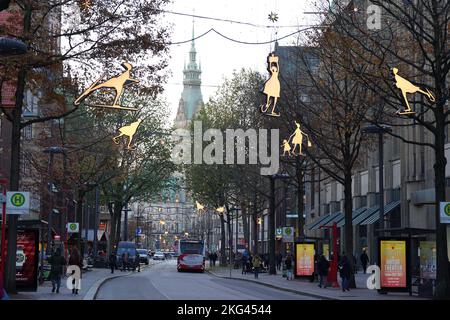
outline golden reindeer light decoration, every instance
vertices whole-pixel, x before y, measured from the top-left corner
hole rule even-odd
[[[78,105],[91,94],[95,91],[106,88],[107,89],[115,89],[115,96],[114,101],[112,105],[92,105],[93,107],[97,107],[117,109],[123,110],[134,111],[138,110],[135,108],[125,107],[118,104],[119,100],[122,95],[125,86],[130,84],[139,83],[139,80],[131,78],[131,71],[133,67],[130,63],[126,62],[121,64],[125,70],[122,74],[107,80],[101,83],[99,83],[102,79],[105,76],[103,75],[98,79],[88,88],[75,100],[74,105]]]
[[[430,90],[426,89],[426,92],[419,87],[413,84],[409,81],[399,75],[398,74],[398,68],[393,68],[392,71],[394,75],[396,83],[395,82],[396,87],[402,91],[403,98],[406,105],[406,109],[402,111],[397,111],[397,114],[403,115],[412,114],[416,114],[412,110],[410,106],[407,98],[407,94],[413,94],[418,92],[428,97],[431,102],[435,102],[435,98]]]
[[[143,120],[138,120],[129,125],[121,127],[118,131],[121,133],[113,138],[114,143],[119,144],[119,142],[117,139],[123,136],[125,136],[129,138],[128,142],[127,149],[131,150],[131,143],[133,139],[134,134],[136,133],[137,129],[142,121]]]

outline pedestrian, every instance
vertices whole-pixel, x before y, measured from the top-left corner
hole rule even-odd
[[[293,280],[292,265],[292,256],[290,255],[288,255],[285,260],[285,264],[287,275],[287,280]]]
[[[140,256],[137,250],[136,249],[135,262],[135,266],[138,270],[139,273],[141,271],[140,266]],[[135,270],[135,268],[132,269]]]
[[[277,264],[277,270],[280,270],[281,269],[283,256],[281,252],[277,255],[277,260],[276,258]]]
[[[123,271],[127,270],[127,272],[129,268],[128,264],[129,256],[128,252],[124,252],[122,255],[122,271]]]
[[[318,286],[321,288],[322,286],[323,285],[325,289],[326,287],[326,279],[328,274],[329,266],[330,266],[329,261],[325,258],[326,257],[322,254],[319,259],[318,265],[318,269],[319,277],[320,281]]]
[[[52,293],[54,293],[56,288],[56,293],[59,293],[59,291],[61,284],[61,278],[63,273],[63,269],[66,264],[67,264],[65,259],[61,254],[61,249],[57,248],[55,252],[48,260],[51,266],[50,275],[51,280],[52,284]]]
[[[75,246],[71,251],[69,259],[69,265],[75,265],[79,267],[81,272],[83,264],[78,250]],[[75,288],[75,279],[73,279],[72,282],[73,287],[72,290],[72,294],[78,294],[78,289]]]
[[[369,262],[369,258],[367,254],[365,249],[363,249],[363,251],[360,257],[360,260],[363,268],[364,274],[366,274],[367,266]]]
[[[351,269],[349,261],[347,257],[344,254],[338,267],[342,281],[342,292],[349,291],[349,284],[351,273]]]
[[[241,258],[242,270],[241,274],[246,274],[247,262],[248,258],[247,255],[243,254]]]
[[[110,263],[111,273],[113,274],[115,269],[117,269],[117,257],[115,251],[112,251],[109,257],[109,265]]]
[[[353,270],[352,270],[354,274],[357,274],[357,259],[355,255],[352,255],[353,265]]]
[[[213,255],[213,266],[217,265],[216,264],[216,260],[218,259],[218,256],[217,252],[214,252]]]
[[[253,257],[252,261],[254,272],[255,279],[259,278],[258,277],[259,271],[262,265],[262,260],[256,253]]]

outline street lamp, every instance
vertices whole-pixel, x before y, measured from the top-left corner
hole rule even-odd
[[[48,213],[47,242],[46,254],[49,255],[51,254],[50,245],[51,247],[52,237],[51,233],[52,225],[52,221],[53,209],[54,201],[53,194],[58,192],[54,184],[53,177],[53,160],[54,154],[63,154],[65,157],[66,153],[65,148],[55,146],[49,147],[42,151],[49,154],[49,165],[48,169],[50,180],[48,184],[48,189],[50,193],[51,201],[51,208]]]
[[[362,129],[362,133],[371,134],[378,134],[378,138],[379,164],[378,169],[379,167],[379,225],[380,229],[386,229],[386,226],[384,216],[384,174],[383,176],[384,170],[384,140],[383,142],[384,133],[392,132],[392,127],[385,125],[368,125]],[[376,251],[372,253],[373,258],[377,256]],[[376,242],[374,247],[377,246]]]

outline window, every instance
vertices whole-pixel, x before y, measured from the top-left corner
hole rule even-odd
[[[393,186],[392,184],[393,189],[400,188],[401,182],[401,171],[400,160],[395,160],[397,161],[393,161]]]
[[[337,182],[336,185],[336,200],[339,201],[343,199],[344,198],[343,185],[341,183]]]
[[[328,205],[331,201],[331,184],[327,184],[326,186],[325,184],[325,191],[326,195],[325,196],[326,202]]]
[[[368,192],[368,171],[363,171],[365,172],[361,172],[361,196],[363,196],[367,194]]]

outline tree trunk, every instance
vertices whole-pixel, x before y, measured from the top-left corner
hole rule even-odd
[[[17,83],[15,97],[15,106],[12,112],[11,156],[10,173],[10,191],[19,191],[20,183],[20,154],[21,132],[21,125],[23,105],[25,87],[26,83],[27,71],[25,67],[22,67],[18,73]],[[5,264],[4,287],[6,291],[13,294],[17,292],[16,287],[16,262],[17,240],[17,235],[18,215],[8,215],[8,244]],[[32,7],[29,3],[25,3],[23,26],[23,33],[26,34],[30,29],[31,23]]]
[[[253,239],[254,243],[253,246],[253,250],[254,254],[258,254],[258,220],[257,203],[256,205],[257,197],[255,193],[254,202],[252,219],[253,221]]]
[[[296,157],[296,172],[297,186],[297,190],[298,198],[297,196],[298,217],[297,222],[298,236],[301,240],[304,239],[305,235],[304,229],[305,225],[304,210],[304,184],[303,186],[304,173],[302,169],[302,164],[299,158],[300,157]]]
[[[85,193],[83,190],[79,189],[77,192],[77,196],[76,215],[76,220],[79,224],[79,231],[77,235],[77,246],[78,250],[80,253],[82,252],[81,243],[83,224],[83,205]]]
[[[249,246],[250,241],[249,237],[248,218],[247,207],[245,202],[243,202],[242,204],[241,202],[242,218],[243,227],[244,235],[244,241],[247,247],[248,246]]]
[[[225,266],[226,264],[226,239],[225,226],[225,222],[223,214],[220,215],[221,231],[221,238],[220,257],[220,264],[221,266]]]
[[[349,261],[350,266],[353,271],[354,265],[353,256],[353,237],[352,214],[353,210],[352,193],[352,182],[351,171],[346,171],[344,178],[344,214],[345,224],[344,228],[345,240],[345,253]],[[356,288],[355,275],[352,273],[349,284],[350,288]]]
[[[435,296],[439,299],[450,298],[450,290],[449,259],[447,251],[447,237],[446,224],[440,223],[440,202],[446,202],[445,181],[445,170],[447,162],[445,155],[445,132],[444,128],[446,129],[444,117],[440,117],[436,116],[436,124],[438,133],[435,137],[436,141],[435,156],[436,160],[434,165],[435,177],[435,209],[436,231],[436,255],[437,263],[436,286]]]

